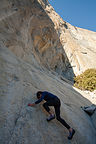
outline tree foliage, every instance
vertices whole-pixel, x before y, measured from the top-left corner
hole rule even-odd
[[[96,69],[89,69],[87,70],[83,73],[74,78],[75,81],[74,86],[82,90],[87,90],[92,91],[96,90]]]

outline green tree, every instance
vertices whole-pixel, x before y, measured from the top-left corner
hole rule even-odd
[[[87,90],[92,91],[96,90],[96,69],[89,69],[87,70],[83,73],[79,75],[76,77],[74,77],[74,82],[75,80],[74,86],[82,90]]]

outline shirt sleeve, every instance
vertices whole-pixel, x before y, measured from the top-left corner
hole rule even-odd
[[[44,99],[45,95],[44,93],[43,93],[40,99],[35,102],[35,104],[38,104]]]

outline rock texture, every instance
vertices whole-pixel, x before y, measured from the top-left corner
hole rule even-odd
[[[83,61],[81,56],[83,55],[85,61],[92,59],[94,61],[92,66],[90,60],[90,66],[95,67],[95,59],[94,55],[95,49],[95,39],[96,33],[76,28],[65,22],[56,14],[54,10],[46,0],[21,0],[23,1],[15,0],[1,0],[0,3],[0,144],[50,144],[64,143],[66,144],[70,143],[75,144],[96,144],[96,127],[94,126],[95,122],[95,113],[92,119],[79,107],[93,104],[85,98],[72,87],[71,82],[64,78],[63,75],[67,78],[72,80],[74,73],[77,74],[84,70],[83,64],[80,63],[79,58]],[[46,120],[47,114],[44,110],[41,104],[33,108],[27,107],[27,103],[36,101],[36,95],[35,95],[38,90],[46,90],[51,92],[57,95],[61,100],[62,105],[61,108],[61,115],[70,125],[76,129],[76,134],[71,142],[67,140],[68,131],[63,127],[55,120],[49,123],[48,124]],[[87,47],[89,44],[88,54],[90,50],[90,55],[86,54],[83,50],[88,48]],[[89,47],[92,42],[92,48]],[[83,42],[82,37],[85,37]],[[80,39],[80,33],[81,35],[81,42]]]
[[[80,107],[82,106],[91,105],[91,102],[84,98],[77,92],[73,89],[71,85],[61,80],[56,76],[46,71],[39,67],[32,66],[31,64],[25,62],[18,58],[10,51],[2,45],[0,48],[0,143],[3,144],[17,144],[15,143],[22,144],[38,144],[38,143],[42,144],[46,144],[50,143],[51,144],[55,143],[56,144],[60,143],[61,144],[66,143],[64,144],[70,143],[67,139],[68,131],[61,125],[55,120],[49,123],[45,120],[48,115],[43,109],[42,104],[38,105],[34,108],[27,107],[27,103],[36,101],[36,92],[39,90],[46,90],[51,92],[57,95],[61,100],[62,105],[61,108],[61,115],[70,125],[76,129],[76,134],[71,142],[73,144],[77,143],[82,144],[96,144],[96,129],[93,124],[95,123],[95,114],[91,121],[91,119]]]
[[[60,17],[54,10],[50,4],[46,1],[38,0],[40,1],[34,0],[28,1],[24,0],[23,2],[12,0],[10,2],[7,0],[3,0],[5,1],[1,1],[0,10],[0,38],[2,42],[3,40],[4,45],[7,47],[16,54],[16,55],[33,64],[34,62],[34,58],[36,59],[38,63],[42,65],[48,69],[56,72],[61,75],[65,76],[68,79],[72,80],[73,76],[79,74],[85,70],[89,68],[96,68],[96,63],[95,65],[96,57],[96,33],[86,30],[75,27],[63,21]],[[14,19],[15,16],[15,21]]]
[[[24,0],[23,2],[15,1],[10,1],[10,3],[6,2],[6,0],[5,1],[4,9],[2,6],[1,13],[0,30],[1,28],[0,34],[1,39],[6,47],[7,47],[18,56],[23,59],[31,63],[32,64],[34,64],[34,58],[36,59],[38,63],[50,70],[56,71],[56,72],[60,74],[64,74],[67,70],[70,74],[70,78],[74,75],[72,69],[71,72],[67,69],[70,65],[69,61],[61,43],[58,35],[54,27],[54,24],[46,12],[42,7],[38,1],[28,1]],[[15,21],[14,19],[15,16]]]

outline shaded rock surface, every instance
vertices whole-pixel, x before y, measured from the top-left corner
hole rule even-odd
[[[92,116],[93,126],[94,124],[95,130],[96,128],[96,109],[94,113]]]
[[[96,127],[94,127],[95,120],[95,116],[91,119],[80,107],[82,106],[91,105],[92,103],[81,95],[72,87],[71,82],[61,76],[64,76],[71,80],[74,75],[75,71],[72,67],[73,58],[71,62],[69,55],[74,53],[73,46],[71,47],[70,39],[73,43],[74,38],[71,32],[74,27],[69,24],[65,22],[57,15],[60,19],[57,21],[55,17],[54,22],[50,14],[54,12],[54,17],[56,14],[52,7],[48,3],[48,1],[34,0],[25,0],[21,1],[17,0],[1,0],[0,3],[0,143],[3,144],[43,144],[55,144],[59,143],[61,144],[65,143],[80,144],[96,144]],[[35,95],[38,90],[44,90],[49,91],[57,95],[61,100],[62,105],[61,108],[61,115],[70,125],[76,129],[76,133],[72,141],[70,142],[67,140],[68,132],[60,123],[55,120],[47,124],[46,118],[48,115],[44,110],[41,104],[33,108],[27,107],[27,103],[36,101],[36,95]],[[95,47],[94,38],[95,40],[95,33],[88,31],[90,36],[92,34],[93,41],[92,40],[93,46],[91,47]],[[61,26],[59,26],[57,31],[56,22],[61,22]],[[79,31],[79,30],[86,33],[87,30],[82,30],[78,28],[74,28]],[[81,69],[76,69],[78,74]],[[73,45],[77,45],[76,40]],[[62,41],[61,38],[65,38]],[[71,52],[68,54],[67,51]],[[78,35],[76,33],[75,37]],[[94,54],[92,52],[94,58]],[[82,64],[81,66],[83,70]]]
[[[4,45],[10,49],[17,56],[30,63],[34,65],[34,63],[40,64],[48,69],[56,72],[61,75],[68,74],[69,80],[70,78],[71,80],[74,75],[73,71],[71,70],[67,70],[70,65],[69,61],[61,43],[58,35],[54,27],[54,23],[53,22],[50,18],[37,0],[33,1],[34,0],[28,1],[24,0],[23,2],[15,1],[9,1],[5,0],[1,2],[4,4],[4,8],[2,5],[1,9],[0,32],[0,38]]]

